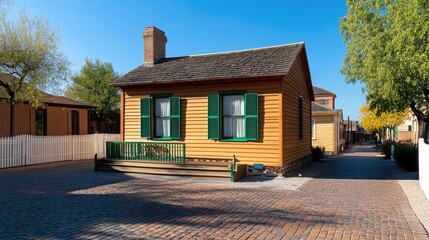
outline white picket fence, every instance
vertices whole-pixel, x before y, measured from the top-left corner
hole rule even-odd
[[[37,164],[71,160],[76,160],[93,159],[96,153],[98,158],[105,157],[105,141],[119,141],[119,134],[92,134],[90,135],[79,135],[57,136],[37,136],[23,135],[12,137],[0,138],[0,169],[5,168],[14,167]]]

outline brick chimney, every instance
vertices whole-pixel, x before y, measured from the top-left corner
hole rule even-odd
[[[146,27],[144,33],[143,31],[144,47],[144,64],[147,65],[152,65],[157,61],[163,58],[165,58],[166,54],[166,45],[167,39],[164,32],[161,30],[153,26],[149,26],[151,27]]]

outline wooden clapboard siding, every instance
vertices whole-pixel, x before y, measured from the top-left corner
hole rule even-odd
[[[281,94],[281,79],[257,79],[250,81],[243,81],[237,80],[221,83],[208,83],[167,85],[148,87],[136,87],[123,89],[125,93],[124,124],[124,131],[123,135],[125,141],[148,141],[140,137],[140,99],[149,96],[150,94],[169,93],[181,97],[181,140],[176,140],[176,142],[186,142],[186,157],[191,158],[203,158],[224,159],[231,160],[234,154],[240,163],[247,164],[260,163],[271,166],[282,166],[281,151],[279,140],[281,137],[279,113],[279,101]],[[230,90],[245,90],[248,92],[259,92],[259,140],[246,142],[221,142],[212,140],[208,140],[208,131],[207,122],[208,110],[207,95]]]
[[[125,99],[125,94],[123,90],[121,88],[120,93],[120,141],[124,141],[124,121]]]
[[[283,100],[283,160],[283,165],[286,165],[311,154],[311,98],[306,79],[310,77],[305,74],[304,56],[302,51],[300,55],[296,60],[288,74],[282,82]],[[303,138],[299,140],[299,95],[303,96]]]
[[[334,116],[333,118],[334,126],[333,124],[334,132],[334,136],[333,140],[334,146],[333,154],[336,155],[338,154],[339,148],[338,143],[339,145],[339,138],[338,123],[339,125],[338,121],[338,117],[336,116]]]
[[[336,129],[334,121],[334,116],[332,115],[316,115],[318,116],[313,115],[313,120],[314,118],[316,122],[315,126],[316,130],[316,138],[312,140],[312,146],[316,147],[317,146],[325,147],[325,151],[330,152],[335,152],[336,150],[335,144],[336,145],[335,141]]]

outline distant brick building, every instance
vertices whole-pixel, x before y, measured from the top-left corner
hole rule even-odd
[[[15,103],[14,130],[14,135],[20,135],[24,134],[35,135],[77,135],[88,134],[89,128],[89,110],[92,106],[60,96],[55,96],[50,94],[44,93],[42,97],[38,100],[46,105],[42,108],[35,108],[27,103]],[[5,101],[0,103],[0,137],[5,137],[10,136],[10,104]],[[7,96],[0,96],[0,100],[5,100]]]

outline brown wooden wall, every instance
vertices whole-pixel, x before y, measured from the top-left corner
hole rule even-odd
[[[47,135],[71,135],[71,111],[79,111],[79,134],[88,134],[88,110],[80,108],[61,107],[55,106],[46,106],[47,115]],[[14,135],[20,135],[25,134],[34,135],[36,130],[35,127],[35,109],[28,104],[15,104],[15,126]],[[10,121],[10,105],[7,103],[0,103],[0,137],[9,137]]]
[[[172,86],[152,87],[145,87],[124,89],[125,93],[124,114],[124,130],[123,135],[125,141],[147,141],[147,139],[140,138],[140,99],[151,94],[170,93],[181,98],[181,139],[175,142],[186,142],[186,158],[207,158],[231,160],[234,154],[239,162],[249,164],[258,163],[262,163],[269,166],[282,166],[281,152],[282,146],[280,141],[281,137],[280,125],[281,80],[257,79],[259,80],[248,82],[238,81],[223,83],[200,84],[196,85],[186,84]],[[221,142],[212,140],[208,140],[208,133],[207,120],[208,110],[207,95],[230,90],[245,90],[248,92],[259,92],[259,140],[246,142]]]
[[[282,83],[283,99],[283,133],[283,164],[286,165],[296,160],[311,155],[311,97],[308,91],[308,87],[305,80],[310,77],[305,74],[304,56],[302,52],[295,62]],[[303,138],[299,140],[299,95],[303,96]]]

